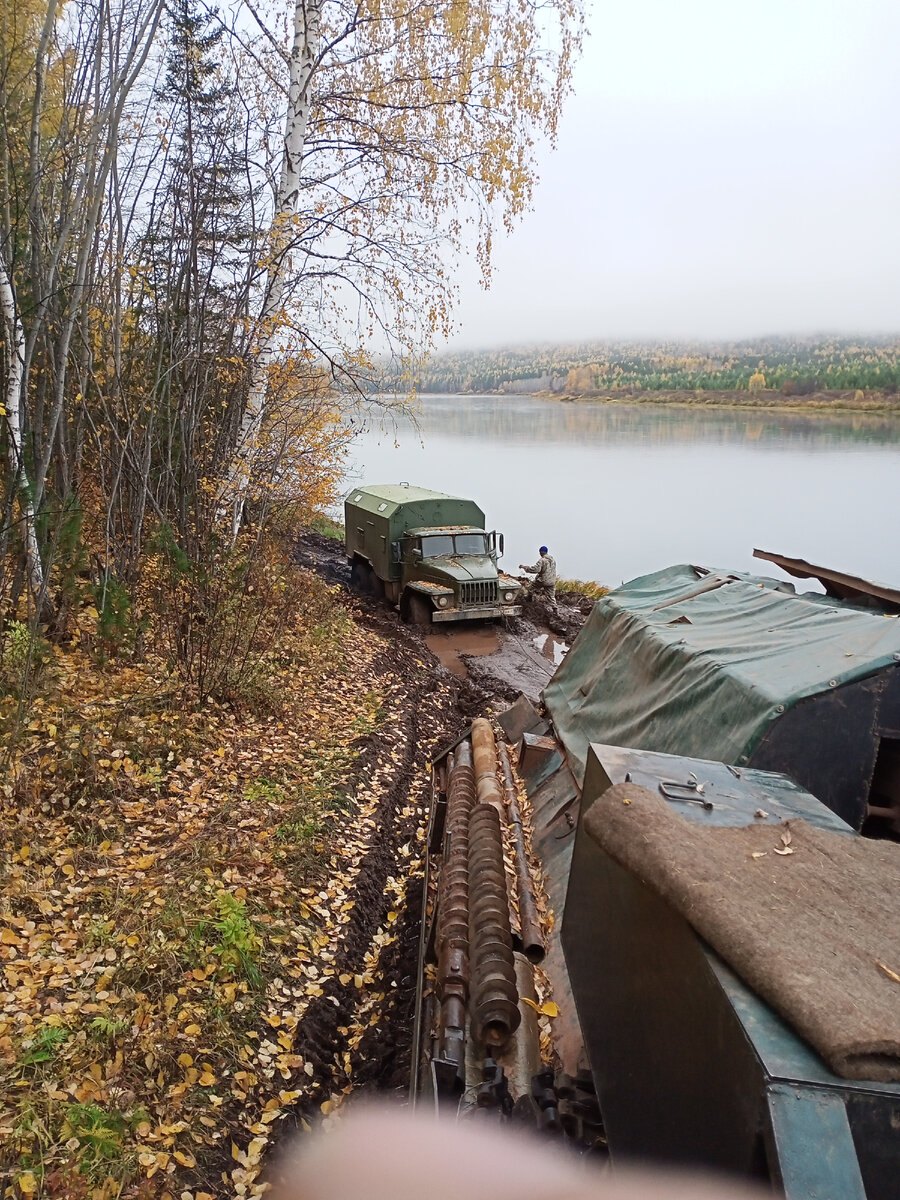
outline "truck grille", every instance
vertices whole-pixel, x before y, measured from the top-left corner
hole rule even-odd
[[[479,605],[496,604],[498,599],[498,585],[496,581],[476,581],[461,583],[461,607]]]

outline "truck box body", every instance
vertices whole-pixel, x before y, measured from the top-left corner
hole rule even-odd
[[[427,527],[462,527],[470,529],[484,530],[485,515],[478,505],[473,501],[409,485],[379,485],[353,489],[345,503],[346,548],[348,556],[358,553],[366,557],[381,580],[400,579],[401,563],[392,560],[390,543],[398,541],[411,529]]]

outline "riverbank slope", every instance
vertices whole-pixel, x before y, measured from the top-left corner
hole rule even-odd
[[[91,642],[94,614],[76,620],[72,639],[50,647],[24,711],[10,691],[0,705],[8,768],[0,792],[0,816],[7,833],[0,861],[0,1174],[19,1197],[187,1197],[261,1196],[273,1146],[328,1116],[352,1091],[402,1092],[407,1084],[431,757],[473,719],[515,694],[521,666],[508,653],[464,676],[443,669],[419,632],[402,624],[395,612],[351,593],[342,544],[310,531],[296,544],[295,612],[263,694],[232,703],[196,702],[151,649],[132,659],[105,659]],[[523,623],[521,661],[531,660],[537,690],[554,667],[530,646],[538,630]],[[567,607],[558,637],[573,636],[584,619],[577,602]]]

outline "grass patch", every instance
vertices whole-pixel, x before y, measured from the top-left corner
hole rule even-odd
[[[323,514],[318,514],[311,519],[308,527],[314,532],[336,540],[343,541],[345,537],[345,528],[342,522],[338,522]]]
[[[69,1039],[69,1031],[59,1026],[45,1026],[40,1029],[20,1061],[23,1067],[50,1062],[54,1059],[57,1049]]]
[[[611,589],[595,581],[586,581],[575,579],[561,579],[557,581],[556,588],[558,593],[578,593],[592,599],[599,599],[608,594]]]

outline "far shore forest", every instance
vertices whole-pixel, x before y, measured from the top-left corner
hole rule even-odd
[[[891,408],[898,404],[900,381],[900,336],[871,337],[768,338],[726,343],[637,343],[597,341],[568,345],[545,345],[437,354],[417,376],[418,392],[427,393],[477,394],[482,393],[547,395],[570,398],[671,400],[728,403],[784,403],[809,405],[843,403]]]

